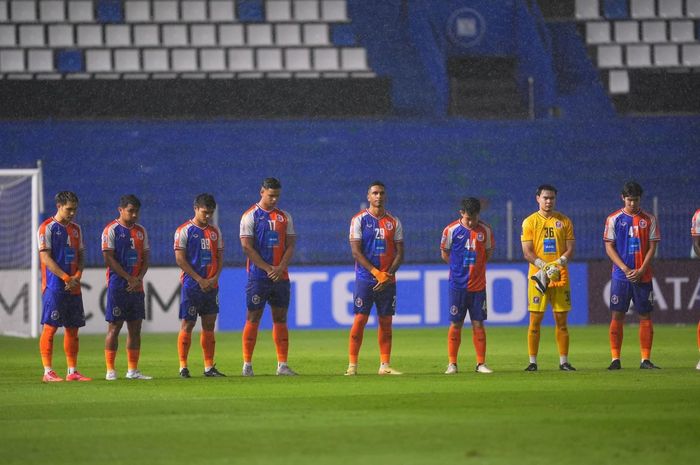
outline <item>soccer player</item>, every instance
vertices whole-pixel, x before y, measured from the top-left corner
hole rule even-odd
[[[297,374],[288,366],[288,336],[287,315],[290,299],[290,284],[288,272],[288,266],[293,256],[296,242],[296,236],[292,216],[287,212],[276,207],[283,187],[277,178],[265,178],[260,189],[260,200],[243,213],[240,224],[240,241],[247,260],[248,281],[246,288],[247,315],[242,337],[243,357],[242,376],[254,376],[252,361],[254,349],[257,339],[258,329],[265,305],[269,303],[272,314],[273,326],[272,335],[276,349],[278,362],[276,372],[280,376],[293,376]]]
[[[176,262],[181,269],[181,298],[180,311],[181,327],[178,337],[178,349],[180,364],[180,377],[190,379],[190,372],[188,368],[188,357],[193,329],[196,324],[198,315],[201,317],[201,327],[200,341],[204,358],[204,377],[222,377],[226,375],[217,370],[214,360],[215,350],[215,325],[219,311],[218,280],[222,270],[224,242],[219,227],[209,223],[216,209],[216,202],[212,194],[202,193],[194,199],[194,217],[183,224],[176,230],[174,244]]]
[[[700,209],[697,209],[693,216],[692,221],[691,230],[691,234],[693,242],[693,249],[697,257],[700,258]],[[697,330],[697,339],[698,349],[700,352],[700,322],[699,320]],[[700,360],[695,368],[700,371]]]
[[[543,184],[536,189],[536,200],[540,209],[523,220],[521,241],[524,258],[529,262],[528,308],[530,315],[528,334],[529,364],[524,371],[538,371],[537,361],[542,321],[547,304],[551,306],[555,320],[555,333],[560,359],[559,369],[563,371],[576,371],[568,361],[569,337],[567,322],[569,312],[571,308],[570,285],[567,264],[573,257],[575,245],[574,229],[571,220],[563,214],[555,210],[557,191],[553,185]]]
[[[355,266],[356,275],[354,297],[354,311],[355,315],[349,338],[349,365],[344,375],[357,375],[358,358],[366,325],[373,305],[375,305],[379,320],[378,337],[380,351],[380,364],[378,375],[398,375],[403,374],[390,366],[392,342],[392,322],[396,304],[396,283],[394,275],[403,261],[404,251],[402,225],[398,218],[392,215],[385,209],[386,197],[386,187],[381,181],[374,181],[369,185],[367,195],[369,207],[355,215],[351,221],[349,239]]]
[[[118,346],[118,336],[125,320],[127,323],[127,358],[128,370],[125,378],[147,380],[153,378],[140,372],[138,368],[141,342],[141,328],[145,313],[143,279],[149,267],[149,243],[147,233],[144,227],[137,223],[141,204],[139,199],[134,195],[125,195],[120,198],[118,210],[120,216],[108,224],[102,233],[102,248],[104,260],[107,267],[107,299],[105,319],[108,323],[108,329],[105,341],[106,381],[116,380],[115,362]]]
[[[611,214],[606,219],[603,238],[605,242],[606,253],[613,263],[610,293],[610,309],[612,315],[609,334],[612,361],[607,370],[621,370],[620,356],[623,338],[623,328],[625,316],[632,301],[640,319],[639,332],[641,355],[640,369],[654,369],[659,368],[650,361],[653,338],[653,326],[651,316],[653,308],[653,292],[651,263],[660,240],[660,232],[655,217],[641,209],[642,186],[632,181],[624,184],[622,191],[623,208]]]
[[[43,382],[59,382],[64,380],[52,368],[54,335],[59,327],[64,326],[64,348],[67,364],[67,372],[66,381],[91,381],[91,378],[82,375],[77,369],[79,346],[78,330],[85,325],[85,316],[82,299],[80,282],[84,265],[84,247],[82,231],[79,225],[72,222],[77,212],[79,200],[75,193],[68,191],[61,191],[55,197],[57,210],[55,215],[41,223],[38,232],[38,243],[42,272],[42,333],[40,339],[40,352],[44,369]]]
[[[485,363],[486,347],[486,335],[483,322],[487,319],[486,275],[485,268],[493,253],[495,244],[491,227],[479,219],[481,205],[478,199],[470,197],[461,200],[460,218],[444,228],[441,240],[441,258],[450,266],[449,283],[449,308],[451,324],[448,333],[448,365],[445,374],[454,374],[458,372],[457,363],[458,353],[461,342],[462,328],[468,311],[472,326],[472,337],[477,359],[476,373],[493,373]]]

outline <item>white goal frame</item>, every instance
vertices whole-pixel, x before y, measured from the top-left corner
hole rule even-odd
[[[0,176],[16,176],[31,177],[31,250],[31,267],[29,289],[29,302],[30,326],[28,334],[22,333],[0,331],[0,334],[13,336],[37,338],[39,334],[40,294],[40,272],[39,253],[37,243],[37,233],[39,226],[39,221],[40,215],[44,210],[42,164],[40,159],[35,169],[0,169]]]

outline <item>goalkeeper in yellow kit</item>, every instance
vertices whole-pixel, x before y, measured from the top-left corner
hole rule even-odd
[[[523,220],[521,241],[524,258],[530,263],[528,275],[528,308],[530,315],[528,334],[529,364],[524,371],[537,371],[537,357],[539,345],[541,324],[547,304],[552,307],[556,326],[556,339],[560,357],[559,369],[565,371],[576,371],[568,360],[569,338],[567,323],[568,313],[571,309],[570,286],[567,264],[573,257],[575,242],[573,224],[568,217],[555,210],[557,190],[554,186],[545,184],[538,187],[535,195],[540,209]]]

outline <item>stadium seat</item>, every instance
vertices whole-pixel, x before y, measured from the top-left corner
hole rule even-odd
[[[94,12],[92,0],[70,0],[68,3],[68,18],[70,22],[78,23],[79,22],[94,22]]]
[[[293,46],[301,44],[301,28],[299,24],[275,24],[275,44],[283,46]]]
[[[238,46],[245,45],[245,40],[243,30],[243,25],[239,24],[222,24],[218,26],[219,28],[219,45],[226,46]]]
[[[609,19],[629,19],[629,12],[627,0],[604,0],[602,3],[602,10],[603,16]]]
[[[6,22],[8,19],[7,5],[7,1],[5,0],[0,0],[0,22]]]
[[[146,1],[138,0],[126,0],[124,4],[125,18],[125,22],[151,22],[151,10],[150,12],[151,3]]]
[[[259,46],[267,46],[273,44],[272,35],[272,28],[271,24],[247,24],[247,38],[246,42],[248,45]]]
[[[61,73],[82,73],[84,70],[84,59],[82,51],[78,50],[58,50],[56,53],[55,59],[57,71]]]
[[[178,7],[178,2],[174,0],[155,0],[152,5],[153,11],[153,21],[158,22],[176,22],[179,20]]]
[[[228,50],[228,70],[238,72],[247,71],[251,71],[255,70],[255,67],[253,55],[253,50],[249,48],[234,48]]]
[[[321,0],[321,20],[328,22],[344,22],[348,20],[346,4],[346,0]]]
[[[21,1],[17,0],[12,0],[9,5],[10,6],[9,13],[9,19],[13,22],[19,23],[20,22],[34,22],[37,20],[36,9],[36,2],[32,0],[25,0]]]
[[[65,13],[65,4],[63,0],[44,0],[39,3],[39,17],[42,23],[64,22],[66,18]]]
[[[652,43],[663,42],[667,42],[666,26],[666,22],[662,21],[644,21],[642,24],[642,38],[643,42]]]
[[[309,45],[329,45],[329,33],[327,24],[303,24],[303,40],[304,44]]]
[[[139,51],[135,49],[118,49],[114,51],[114,70],[118,72],[137,72],[141,70],[140,62]]]
[[[0,50],[0,73],[17,72],[21,72],[25,71],[24,55],[24,51],[19,49],[14,49],[12,50]]]
[[[614,68],[622,66],[622,51],[621,46],[617,45],[601,45],[597,47],[598,55],[598,66],[601,68]]]
[[[190,44],[197,46],[213,46],[217,45],[216,36],[215,24],[190,24]]]
[[[226,71],[225,50],[216,48],[218,49],[200,49],[199,54],[200,70],[209,72]]]
[[[233,0],[211,0],[209,3],[209,17],[211,22],[230,22],[236,20],[234,4]]]
[[[318,21],[320,17],[319,5],[317,0],[295,0],[293,4],[293,11],[295,20],[300,22],[309,21]]]
[[[683,17],[683,9],[682,0],[658,0],[658,16],[662,18],[679,18]]]
[[[0,25],[0,47],[13,47],[17,45],[16,36],[16,29],[15,25]]]
[[[339,67],[338,50],[334,48],[317,48],[313,50],[313,61],[314,69],[318,71],[337,71]]]
[[[206,9],[206,3],[202,0],[184,0],[181,4],[181,17],[183,21],[190,22],[203,22],[207,20]]]
[[[168,59],[168,49],[145,49],[142,54],[143,60],[143,70],[147,72],[165,72],[170,70],[169,60]]]
[[[133,26],[133,36],[134,44],[138,46],[157,46],[161,43],[159,41],[158,26],[153,24],[138,24]]]
[[[654,45],[654,65],[661,67],[671,67],[678,66],[679,64],[678,48],[677,45],[672,45]]]
[[[173,71],[184,72],[193,72],[198,71],[197,56],[196,50],[192,48],[183,49],[180,48],[171,50],[171,68]]]
[[[648,18],[652,18],[656,17],[655,6],[655,0],[630,0],[630,14],[632,18],[639,19]]]
[[[368,68],[367,63],[366,50],[363,48],[343,48],[340,53],[341,55],[341,69],[348,71],[366,71]]]
[[[48,45],[51,47],[70,47],[75,45],[73,26],[68,24],[51,24],[47,27],[48,35]]]
[[[267,0],[265,3],[265,14],[267,22],[283,22],[292,20],[291,9],[291,2],[288,0]]]
[[[77,44],[82,47],[95,47],[103,45],[102,32],[102,26],[94,24],[80,24],[76,26],[77,31]]]
[[[112,59],[110,50],[102,49],[92,49],[90,50],[86,50],[85,55],[86,71],[91,73],[102,72],[108,72],[112,71]]]
[[[18,26],[19,31],[19,45],[22,47],[42,47],[45,45],[44,28],[42,25],[33,25],[23,24]]]
[[[628,72],[624,70],[614,70],[609,72],[609,83],[608,87],[611,94],[626,94],[630,92],[629,79]]]
[[[27,71],[34,72],[50,72],[54,70],[53,54],[51,50],[44,49],[27,50]]]
[[[614,23],[615,33],[615,42],[620,43],[632,43],[639,42],[639,23],[636,21],[619,21]]]
[[[187,30],[187,26],[183,24],[168,24],[162,26],[161,33],[162,40],[161,41],[162,45],[171,47],[178,46],[185,46],[189,45]]]
[[[131,41],[130,26],[125,24],[109,24],[105,26],[104,36],[105,34],[105,44],[110,47],[122,47],[131,45]]]
[[[626,63],[628,67],[649,67],[652,65],[651,60],[651,46],[645,44],[626,45]]]
[[[310,49],[306,48],[288,48],[284,50],[285,56],[285,69],[289,71],[294,71],[294,72],[311,70]]]
[[[700,0],[686,0],[686,16],[692,18],[700,18]]]
[[[575,15],[576,19],[582,20],[589,19],[596,19],[600,17],[600,9],[598,0],[576,0],[575,5]]]
[[[687,66],[696,67],[700,67],[700,44],[686,44],[682,46],[682,65]]]
[[[279,71],[283,70],[282,61],[282,51],[278,48],[258,48],[256,51],[257,70],[269,72],[270,71]]]
[[[693,21],[680,20],[682,21],[671,21],[670,26],[670,40],[673,42],[695,42],[695,30]]]

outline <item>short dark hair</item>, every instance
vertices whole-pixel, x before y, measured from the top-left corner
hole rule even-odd
[[[386,189],[386,188],[385,184],[382,181],[376,180],[372,182],[371,182],[368,187],[368,192],[370,191],[372,187],[376,186],[380,186]]]
[[[556,196],[558,192],[556,188],[553,185],[549,184],[543,184],[537,187],[536,194],[538,196],[540,196],[542,191],[546,191],[545,190],[554,192]]]
[[[133,205],[135,208],[140,209],[141,205],[141,203],[139,199],[133,194],[126,194],[128,195],[124,195],[120,198],[119,205],[120,208],[125,208],[129,206],[127,205]]]
[[[262,184],[262,188],[265,189],[281,189],[282,187],[281,182],[276,178],[272,177],[268,177],[263,180]]]
[[[202,207],[214,210],[217,206],[213,195],[208,193],[204,193],[197,195],[194,201],[194,208]]]
[[[641,185],[634,181],[629,181],[624,184],[621,192],[623,197],[641,197],[643,193],[643,189],[642,189]]]
[[[70,191],[60,191],[55,196],[55,203],[58,205],[65,205],[70,202],[78,204],[79,202],[78,196],[74,192]]]
[[[481,204],[479,199],[473,197],[469,197],[461,200],[460,211],[463,211],[470,215],[474,215],[480,213],[481,208]]]

